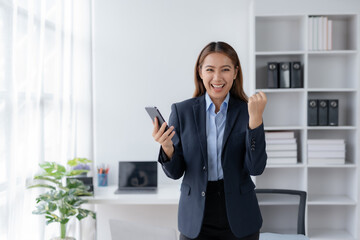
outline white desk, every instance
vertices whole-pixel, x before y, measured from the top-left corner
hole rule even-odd
[[[180,186],[176,184],[159,185],[157,192],[151,193],[138,193],[114,194],[118,186],[98,187],[94,188],[95,197],[86,197],[89,204],[94,204],[97,215],[96,225],[97,231],[96,230],[97,240],[111,240],[109,224],[109,219],[121,219],[126,221],[135,222],[142,224],[149,224],[157,226],[168,227],[175,229],[177,229],[177,215],[178,203],[180,195]]]
[[[115,185],[106,187],[95,187],[94,191],[95,195],[94,197],[87,197],[88,203],[97,204],[132,204],[130,205],[136,204],[157,205],[175,204],[177,205],[179,200],[180,194],[180,186],[174,184],[172,185],[168,184],[168,185],[159,186],[158,191],[151,193],[138,193],[138,192],[122,194],[114,194],[117,188]]]

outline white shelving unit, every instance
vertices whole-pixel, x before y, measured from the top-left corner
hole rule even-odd
[[[295,15],[258,15],[252,16],[252,35],[250,39],[251,49],[251,88],[252,92],[261,90],[267,94],[268,102],[264,114],[265,131],[294,131],[298,146],[298,163],[294,165],[269,165],[262,175],[254,178],[258,188],[279,188],[305,190],[308,194],[306,213],[306,230],[308,237],[312,240],[328,239],[341,240],[353,240],[360,239],[359,226],[359,143],[359,80],[359,36],[359,14],[319,14],[308,13]],[[296,232],[296,222],[288,217],[289,213],[297,214],[296,200],[283,198],[265,198],[259,199],[264,219],[264,225],[261,231],[290,232]],[[307,139],[345,139],[346,145],[346,163],[342,165],[309,165],[307,159]],[[275,89],[267,89],[267,62],[301,61],[302,68],[303,88]],[[339,99],[339,126],[307,126],[307,105],[308,99]],[[327,51],[308,51],[308,22],[309,16],[326,16],[333,21],[333,50]],[[272,220],[266,221],[270,215]],[[279,214],[279,219],[275,218]]]

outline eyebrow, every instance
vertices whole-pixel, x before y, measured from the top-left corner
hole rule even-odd
[[[224,65],[220,67],[222,68],[227,67],[231,68],[231,66],[229,65]],[[210,65],[206,65],[205,68],[210,67],[214,68],[214,66]]]

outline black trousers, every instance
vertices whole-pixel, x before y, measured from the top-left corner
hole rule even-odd
[[[227,217],[226,211],[223,180],[217,181],[209,181],[207,186],[204,216],[202,227],[199,236],[193,240],[259,240],[259,232],[250,235],[242,238],[237,238],[232,232],[229,225]],[[181,234],[180,234],[180,240],[192,240]]]

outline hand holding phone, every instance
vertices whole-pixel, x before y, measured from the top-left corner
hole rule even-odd
[[[161,127],[165,122],[165,121],[160,112],[156,107],[145,107],[145,108],[153,122],[154,123],[158,122],[158,126],[154,126],[153,136],[154,140],[160,144],[161,144],[163,150],[169,159],[171,159],[174,152],[174,149],[172,139],[175,134],[174,128],[172,125],[170,128],[166,125],[165,129]]]
[[[145,109],[148,113],[153,122],[154,122],[155,117],[156,118],[158,119],[159,127],[160,128],[165,121],[165,120],[161,114],[158,108],[154,106],[155,107],[145,107]],[[169,127],[167,126],[166,125],[165,131],[167,131]]]

